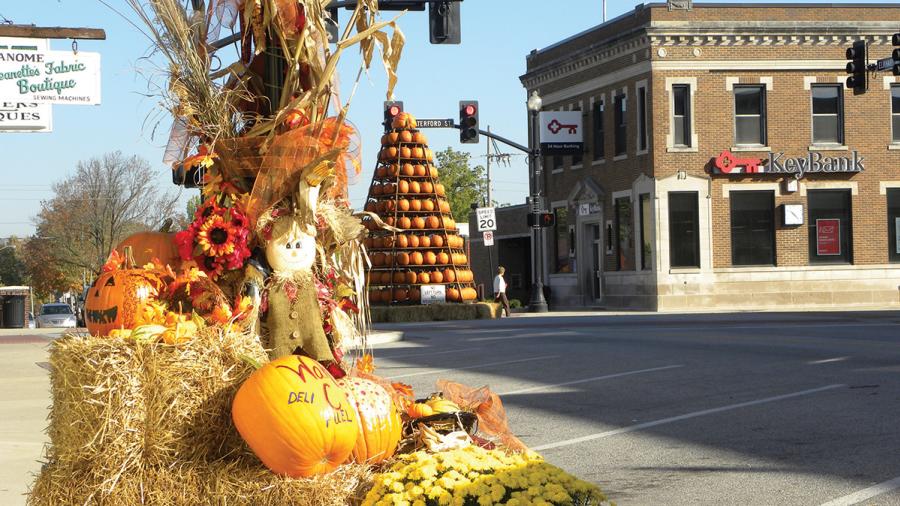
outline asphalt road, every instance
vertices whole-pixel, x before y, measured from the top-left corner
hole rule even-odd
[[[448,379],[473,386],[487,385],[501,395],[514,432],[553,463],[600,486],[619,505],[742,504],[842,505],[855,504],[900,505],[900,312],[829,312],[821,313],[750,313],[728,314],[518,317],[494,321],[474,321],[378,326],[405,331],[404,341],[375,348],[377,373],[412,385],[420,397],[435,389],[436,379]]]

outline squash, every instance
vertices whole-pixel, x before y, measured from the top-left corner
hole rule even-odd
[[[370,380],[349,376],[337,380],[338,385],[345,391],[357,414],[357,423],[359,430],[355,445],[350,456],[350,460],[357,463],[376,464],[393,456],[401,438],[402,424],[398,411],[389,393],[380,385]]]
[[[328,473],[347,460],[355,447],[360,429],[356,409],[344,390],[323,366],[311,358],[295,355],[288,355],[269,362],[253,373],[240,387],[232,404],[232,418],[238,431],[251,449],[268,468],[278,475],[293,477],[306,477]]]

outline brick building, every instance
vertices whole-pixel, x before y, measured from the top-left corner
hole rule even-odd
[[[858,38],[868,41],[870,60],[891,56],[891,36],[900,26],[900,4],[694,4],[692,10],[669,10],[666,4],[649,4],[527,56],[527,73],[520,77],[528,96],[536,89],[546,110],[581,110],[584,124],[584,150],[576,155],[544,157],[544,193],[558,224],[545,231],[545,281],[550,287],[552,307],[594,306],[668,309],[900,305],[900,81],[888,72],[870,73],[868,92],[858,95],[845,86],[845,51]]]

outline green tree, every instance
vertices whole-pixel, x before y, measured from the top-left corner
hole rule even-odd
[[[444,185],[454,219],[460,222],[468,222],[468,217],[471,210],[471,204],[475,203],[481,206],[484,202],[487,192],[484,166],[478,165],[471,167],[471,153],[457,151],[449,147],[435,154],[435,164],[439,171],[439,180]]]
[[[20,258],[20,253],[18,250],[22,245],[23,241],[15,237],[11,237],[5,245],[0,247],[0,285],[13,286],[25,285],[25,267]]]

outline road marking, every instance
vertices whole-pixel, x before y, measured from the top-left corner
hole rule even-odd
[[[807,362],[807,364],[811,365],[829,363],[835,362],[844,361],[850,358],[849,356],[842,356],[844,357],[839,357],[827,359],[812,361]]]
[[[471,342],[503,340],[512,339],[545,337],[563,336],[564,335],[577,335],[578,332],[566,330],[567,331],[549,331],[527,334],[521,334],[513,336],[497,336],[493,337],[471,338],[466,340]]]
[[[671,365],[659,367],[632,371],[599,376],[555,384],[541,385],[505,392],[497,395],[504,396],[516,395],[528,392],[589,382],[615,378],[644,373],[684,367],[684,365]]]
[[[848,506],[856,504],[871,498],[900,488],[900,477],[892,479],[856,492],[830,501],[820,506]]]
[[[386,357],[378,354],[378,359],[394,360],[394,359],[410,357],[426,355],[430,356],[434,355],[438,355],[456,353],[465,352],[469,351],[483,349],[480,347],[472,347],[468,348],[464,348],[452,350],[436,352],[427,352],[406,354],[394,356]]]
[[[845,384],[833,384],[817,388],[750,401],[718,407],[634,425],[608,431],[543,445],[531,449],[538,451],[557,448],[636,431],[651,427],[711,414],[777,401],[845,387]]]
[[[413,373],[388,377],[388,379],[394,379],[411,377],[416,376],[441,373],[451,371],[473,369],[484,367],[504,365],[539,360],[554,358],[558,358],[560,355],[547,355],[532,358],[498,362],[488,363],[470,366],[422,371],[415,373]]]

